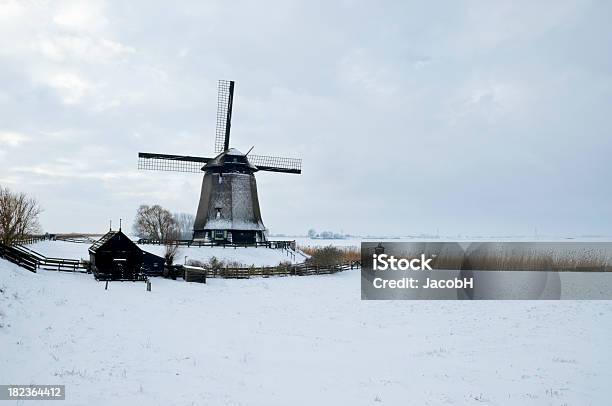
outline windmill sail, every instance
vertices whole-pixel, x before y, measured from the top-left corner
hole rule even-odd
[[[151,153],[138,153],[138,169],[145,170],[170,171],[177,172],[201,173],[203,166],[210,161],[210,158],[161,154]]]
[[[145,170],[170,171],[176,172],[201,173],[204,165],[213,159],[212,158],[151,153],[138,153],[138,169]],[[264,171],[286,173],[301,174],[301,160],[293,158],[271,156],[249,155],[247,160],[258,168],[257,170]]]
[[[256,166],[258,170],[262,171],[279,172],[286,173],[301,174],[301,159],[282,157],[254,155],[249,155],[248,158],[251,163]]]
[[[215,149],[215,153],[220,153],[229,149],[229,143],[231,124],[232,109],[233,103],[234,81],[220,80],[218,86],[218,96],[217,113],[216,126]]]

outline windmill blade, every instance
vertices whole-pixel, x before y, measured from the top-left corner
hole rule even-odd
[[[218,84],[218,99],[216,124],[215,153],[220,153],[229,149],[229,143],[231,124],[231,120],[233,103],[234,81],[220,80]]]
[[[145,170],[170,171],[177,172],[202,173],[201,169],[211,158],[162,154],[150,153],[138,153],[138,169]]]
[[[247,159],[261,171],[265,171],[286,173],[301,174],[301,159],[271,156],[249,155]]]

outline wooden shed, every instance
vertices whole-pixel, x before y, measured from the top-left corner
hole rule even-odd
[[[110,231],[97,241],[89,248],[91,269],[97,280],[144,280],[147,274],[157,274],[163,271],[164,259],[149,253],[142,250],[128,237],[121,230],[117,231]]]

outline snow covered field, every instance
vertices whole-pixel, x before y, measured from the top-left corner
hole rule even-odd
[[[211,280],[205,285],[154,278],[152,292],[146,292],[144,283],[111,283],[108,291],[90,275],[49,272],[30,273],[0,259],[0,383],[66,384],[66,405],[436,405],[609,405],[612,374],[612,302],[404,302],[360,301],[359,271],[349,271],[335,275],[241,280]]]
[[[303,262],[304,258],[300,255],[296,255],[295,258],[287,256],[286,251],[278,249],[271,249],[263,247],[232,248],[214,247],[180,247],[175,261],[182,264],[185,260],[185,256],[188,260],[197,260],[207,262],[212,256],[227,261],[236,261],[247,266],[253,265],[258,266],[275,266],[284,261]],[[42,241],[27,246],[27,247],[48,257],[55,257],[75,259],[89,259],[88,249],[91,244],[67,242],[63,241]],[[165,246],[158,245],[141,245],[141,249],[163,257]]]

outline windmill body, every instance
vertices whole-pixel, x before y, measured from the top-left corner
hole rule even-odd
[[[301,159],[244,154],[229,146],[234,89],[234,81],[219,81],[219,89],[215,149],[218,155],[213,158],[147,153],[139,153],[139,169],[204,173],[200,197],[194,227],[193,239],[213,242],[221,244],[227,243],[252,244],[266,240],[266,229],[263,223],[259,204],[255,172],[260,171],[300,174],[301,170]]]
[[[230,241],[236,243],[252,243],[265,241],[265,227],[261,218],[256,181],[254,174],[257,168],[248,162],[248,158],[237,149],[230,149],[219,155],[204,166],[205,175],[203,179],[200,199],[194,227],[194,239],[200,240],[223,241]]]

